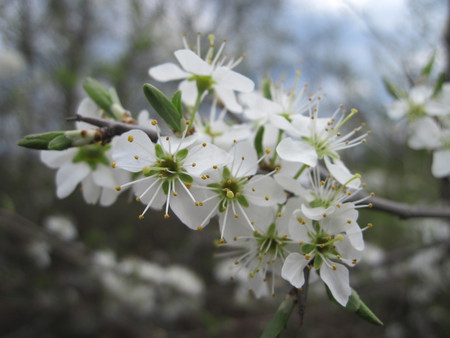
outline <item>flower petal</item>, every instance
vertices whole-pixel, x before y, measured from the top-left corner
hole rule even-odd
[[[173,63],[166,63],[153,67],[149,68],[149,75],[153,78],[158,81],[165,82],[174,80],[185,79],[190,75],[184,71],[177,66]]]
[[[304,275],[303,271],[307,264],[308,264],[308,260],[303,255],[294,252],[289,254],[286,259],[283,265],[281,272],[281,276],[295,287],[298,288],[302,287],[305,281]]]
[[[440,138],[441,134],[441,129],[437,123],[433,118],[428,117],[424,117],[414,121],[409,125],[409,134],[408,145],[413,149],[433,149],[437,148],[441,146],[441,142]]]
[[[112,156],[113,160],[116,162],[116,166],[125,170],[132,172],[139,172],[146,166],[150,166],[154,164],[156,160],[154,153],[154,145],[146,133],[139,130],[132,130],[121,135],[113,145]]]
[[[312,220],[320,220],[325,217],[327,217],[323,215],[329,215],[333,213],[335,209],[334,207],[325,208],[323,207],[309,207],[302,203],[301,208],[301,209],[304,215],[308,218]]]
[[[41,161],[45,163],[48,167],[55,169],[60,167],[64,165],[64,163],[68,162],[72,162],[73,157],[74,157],[78,150],[77,148],[71,148],[69,149],[60,151],[44,150],[40,152],[40,155]]]
[[[233,158],[231,166],[231,171],[232,175],[238,178],[255,174],[258,168],[257,157],[256,151],[251,144],[247,141],[245,141],[236,143],[230,152],[232,154]]]
[[[212,67],[206,62],[200,58],[197,54],[190,50],[185,49],[175,51],[175,56],[185,71],[192,73],[196,75],[210,75],[212,71]]]
[[[98,106],[89,98],[84,98],[78,107],[77,112],[78,115],[81,115],[87,117],[96,118],[100,118],[101,116],[100,110]],[[75,124],[77,129],[80,130],[87,129],[91,129],[96,128],[92,125],[84,122],[76,122]]]
[[[79,163],[75,164],[73,163],[69,163],[59,168],[56,175],[57,193],[58,198],[64,198],[71,194],[74,190],[77,185],[90,173],[90,169],[86,163]]]
[[[298,162],[309,165],[313,167],[317,164],[317,154],[315,150],[312,146],[305,142],[295,141],[290,138],[284,138],[279,144],[276,149],[279,156],[284,160],[292,162]]]
[[[433,176],[439,178],[443,177],[448,176],[450,175],[450,150],[448,149],[441,149],[443,150],[438,150],[433,153],[432,172]]]
[[[237,113],[241,113],[242,109],[241,105],[237,102],[235,94],[232,90],[219,85],[215,85],[214,88],[215,92],[227,109],[232,112]]]
[[[97,165],[97,166],[96,170],[92,172],[92,175],[93,181],[96,185],[100,187],[104,187],[112,189],[118,184],[115,180],[113,173],[114,168],[113,170],[111,167],[107,167],[104,165]]]
[[[101,192],[100,201],[100,205],[106,207],[112,205],[117,199],[118,195],[119,195],[115,189],[102,188]]]
[[[195,82],[191,81],[182,81],[179,86],[179,90],[181,90],[182,94],[182,102],[189,106],[194,106],[197,98],[198,92],[197,87]]]
[[[260,206],[270,206],[284,203],[286,196],[283,190],[271,177],[260,175],[254,175],[246,185],[244,194],[250,203]]]
[[[354,189],[359,189],[362,181],[358,178],[351,180],[355,176],[350,172],[342,161],[338,160],[334,160],[334,163],[332,163],[332,160],[327,156],[324,157],[325,164],[330,173],[337,181],[343,185],[346,184],[347,187]],[[348,181],[353,180],[350,182]]]
[[[246,93],[249,93],[253,91],[255,86],[253,81],[246,77],[226,67],[218,67],[213,73],[213,80],[220,86],[228,89]]]
[[[346,305],[351,294],[351,289],[349,283],[349,274],[348,270],[344,265],[340,264],[335,264],[336,271],[330,267],[324,262],[320,270],[320,277],[325,283],[327,285],[336,301],[344,307]]]
[[[85,179],[82,180],[82,193],[85,200],[88,204],[96,204],[100,196],[101,188],[96,184],[94,182],[92,175],[88,175]]]

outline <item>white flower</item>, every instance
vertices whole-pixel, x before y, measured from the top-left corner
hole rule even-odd
[[[284,263],[281,273],[282,277],[298,288],[304,285],[305,280],[303,271],[310,263],[319,272],[321,278],[330,290],[336,300],[343,306],[347,304],[351,291],[349,284],[349,272],[345,265],[354,265],[359,261],[364,247],[361,230],[356,222],[358,215],[357,211],[348,204],[345,204],[330,217],[323,218],[319,221],[312,221],[307,218],[300,209],[294,212],[289,224],[290,237],[300,244],[302,254],[295,252],[290,253]]]
[[[347,116],[343,115],[335,122],[335,118],[340,110],[338,108],[331,118],[317,118],[317,112],[312,112],[311,117],[299,116],[295,116],[292,121],[289,129],[287,132],[300,138],[300,140],[295,140],[289,137],[282,140],[278,145],[276,150],[278,154],[283,160],[302,163],[312,167],[316,166],[319,159],[324,159],[327,168],[333,177],[342,184],[348,182],[353,176],[339,158],[338,151],[352,147],[365,142],[365,138],[367,133],[350,140],[353,135],[361,129],[361,125],[345,135],[342,135],[339,129],[358,111],[354,109]],[[355,180],[351,185],[357,185],[359,181]]]
[[[155,80],[164,82],[175,80],[183,80],[180,84],[179,88],[182,92],[182,99],[188,106],[196,106],[196,101],[200,101],[202,95],[208,91],[213,90],[223,103],[227,109],[233,112],[242,112],[242,107],[237,103],[234,91],[243,92],[251,92],[254,88],[254,83],[246,77],[232,70],[236,65],[240,63],[240,59],[236,61],[231,60],[224,66],[226,58],[221,58],[221,53],[225,45],[224,42],[213,59],[214,49],[214,45],[211,46],[204,59],[201,58],[201,53],[199,46],[196,53],[189,49],[185,43],[186,49],[177,50],[174,54],[183,69],[172,63],[166,63],[149,69],[149,73]]]
[[[269,175],[255,175],[258,168],[258,161],[256,152],[249,142],[238,142],[230,151],[232,157],[230,163],[221,170],[210,171],[205,177],[204,184],[208,185],[203,188],[208,196],[202,203],[201,209],[209,210],[208,216],[199,224],[199,228],[204,227],[215,214],[219,213],[219,221],[221,232],[221,238],[230,241],[236,236],[247,233],[247,227],[255,232],[255,225],[263,227],[268,226],[274,219],[269,216],[274,213],[272,207],[284,202],[286,198],[284,191]]]
[[[108,206],[114,203],[118,196],[113,188],[125,180],[127,175],[122,171],[118,171],[114,172],[111,167],[111,145],[92,144],[76,148],[71,148],[61,151],[41,151],[41,159],[45,164],[51,168],[58,169],[56,176],[57,194],[58,198],[64,198],[70,195],[75,189],[78,184],[81,183],[83,196],[86,202],[90,204],[94,204],[98,202],[103,206]],[[92,117],[100,117],[100,113],[99,109],[91,99],[84,99],[81,103],[76,114]],[[77,126],[78,130],[85,129],[92,127],[83,122],[77,122]]]
[[[136,173],[141,173],[144,177],[117,187],[117,191],[129,185],[134,185],[138,201],[142,201],[147,206],[139,217],[142,219],[147,210],[151,207],[158,209],[166,203],[164,218],[169,218],[168,210],[169,206],[182,222],[193,229],[197,227],[196,220],[203,215],[201,210],[193,208],[194,204],[199,205],[198,201],[190,190],[194,177],[198,177],[206,170],[219,165],[226,159],[226,153],[212,144],[197,144],[195,136],[184,137],[180,139],[173,137],[158,138],[158,143],[154,144],[146,134],[139,130],[132,130],[120,136],[113,150],[113,156],[115,167]]]

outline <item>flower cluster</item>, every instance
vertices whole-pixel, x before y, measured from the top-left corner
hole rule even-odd
[[[426,149],[433,152],[432,171],[433,176],[440,178],[450,176],[450,83],[444,83],[436,89],[423,85],[419,85],[412,88],[409,92],[402,95],[394,102],[388,111],[388,115],[394,119],[406,119],[408,122],[408,144],[411,149]]]
[[[350,171],[341,159],[341,152],[365,142],[368,132],[359,133],[364,126],[353,127],[349,133],[344,131],[349,120],[358,112],[354,109],[347,111],[341,105],[328,117],[319,116],[320,94],[309,93],[306,85],[299,88],[299,73],[290,89],[268,80],[263,83],[260,91],[254,91],[254,82],[233,70],[243,58],[232,59],[224,55],[225,42],[216,50],[214,36],[209,36],[209,48],[202,53],[199,35],[195,48],[191,49],[184,38],[184,48],[174,53],[179,65],[168,63],[149,68],[150,77],[158,81],[181,80],[179,90],[171,100],[150,84],[143,87],[150,103],[173,132],[163,132],[159,121],[142,117],[124,122],[139,126],[109,140],[57,152],[43,152],[42,159],[51,167],[59,168],[57,176],[58,196],[62,198],[70,194],[78,183],[82,182],[84,198],[94,204],[99,197],[102,205],[111,204],[122,189],[131,188],[137,201],[144,204],[138,218],[143,220],[149,208],[163,210],[162,222],[174,213],[187,227],[200,231],[217,216],[219,225],[218,247],[229,248],[235,267],[232,274],[245,275],[256,296],[275,293],[275,279],[281,277],[298,289],[305,284],[305,269],[315,269],[336,301],[345,306],[351,294],[348,269],[360,261],[364,247],[363,230],[358,224],[358,209],[370,205],[353,197],[362,189],[361,176]],[[111,106],[101,106],[108,101],[107,91],[92,96],[92,85],[88,93],[95,102],[88,100],[81,104],[79,114],[86,115],[86,109],[98,113]],[[113,104],[110,110],[114,113],[118,108]],[[148,130],[156,136],[151,140]],[[106,99],[98,100],[100,94]]]

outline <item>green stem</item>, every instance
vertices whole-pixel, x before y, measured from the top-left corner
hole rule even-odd
[[[203,94],[203,90],[202,92],[199,91],[197,95],[196,101],[191,111],[190,116],[190,120],[193,124],[194,122],[195,116],[199,108],[201,102],[201,98]]]
[[[302,173],[303,173],[305,169],[309,167],[308,165],[304,164],[295,175],[294,178],[294,179],[298,179]]]

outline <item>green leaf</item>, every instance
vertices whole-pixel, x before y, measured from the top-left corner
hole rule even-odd
[[[436,54],[436,52],[433,52],[433,53],[430,58],[430,59],[426,65],[423,69],[422,72],[422,76],[426,78],[428,78],[428,77],[430,74],[434,65]]]
[[[263,140],[264,130],[265,130],[264,126],[260,126],[255,136],[254,143],[255,148],[257,152],[258,157],[264,156],[263,155],[264,151],[262,142]]]
[[[365,320],[375,325],[380,326],[384,325],[383,323],[368,307],[360,298],[357,292],[353,289],[348,301],[345,307],[338,303],[334,298],[331,292],[327,286],[326,287],[327,293],[330,299],[331,300],[340,307],[350,312],[356,313],[359,316]]]
[[[435,97],[441,92],[443,84],[444,84],[446,76],[445,77],[445,73],[441,72],[443,73],[440,73],[438,78],[435,84],[433,93],[433,97]]]
[[[72,145],[72,140],[63,135],[60,135],[50,141],[48,145],[48,149],[51,150],[64,150],[70,148]]]
[[[102,84],[94,79],[89,77],[85,81],[83,85],[84,89],[91,99],[111,117],[114,118],[114,115],[111,109],[112,104],[114,103],[110,93]]]
[[[274,338],[278,337],[285,328],[294,308],[297,303],[297,295],[292,292],[285,296],[285,297],[278,308],[274,316],[265,329],[260,338]]]
[[[109,91],[108,91],[112,101],[115,104],[119,104],[117,105],[122,106],[118,95],[116,89],[111,87],[110,89],[109,87]]]
[[[386,89],[394,98],[398,100],[401,99],[402,95],[401,94],[392,83],[387,80],[388,79],[383,78],[383,83]]]
[[[271,80],[267,78],[263,80],[262,89],[263,97],[267,99],[272,100],[271,87]]]
[[[181,161],[185,159],[187,156],[189,152],[190,151],[186,148],[179,150],[176,154],[176,159],[177,161]]]
[[[39,134],[36,134],[28,135],[21,139],[17,144],[20,146],[28,148],[35,149],[48,150],[48,144],[55,138],[59,136],[63,136],[65,132],[61,131],[57,131],[59,132],[51,132]]]
[[[172,104],[174,105],[177,110],[179,114],[179,118],[181,119],[182,115],[182,105],[181,96],[182,94],[180,90],[177,90],[173,95],[171,99]]]
[[[181,119],[180,114],[178,110],[175,106],[160,90],[153,86],[149,84],[144,84],[143,89],[145,95],[150,104],[161,117],[168,125],[172,130],[177,131],[181,131]]]

